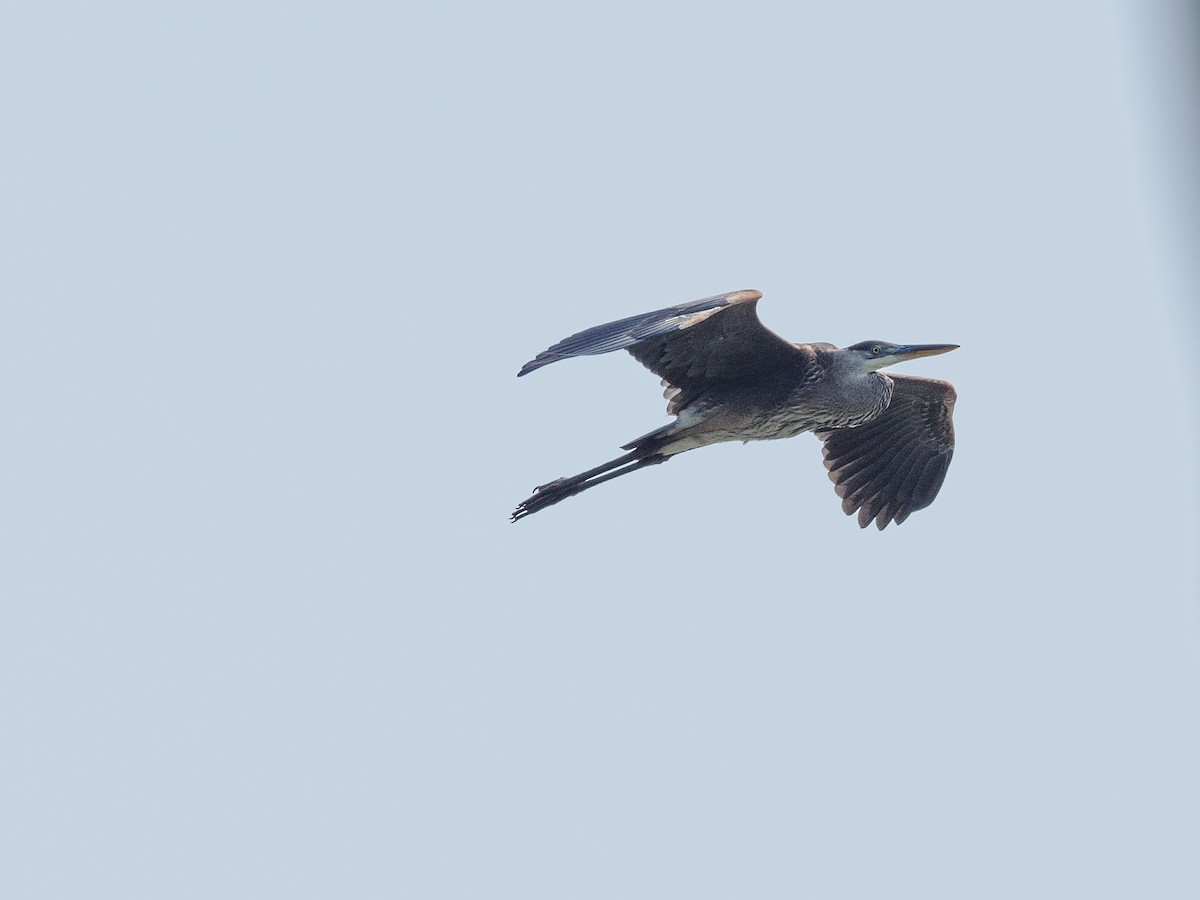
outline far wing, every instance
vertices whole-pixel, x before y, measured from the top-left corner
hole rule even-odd
[[[635,358],[670,384],[690,394],[706,383],[743,381],[782,365],[803,366],[808,358],[791,344],[764,327],[758,319],[755,307],[762,293],[751,289],[723,294],[597,326],[564,339],[525,364],[517,375],[522,375],[561,359],[627,349]]]
[[[823,443],[824,461],[847,516],[858,512],[857,521],[864,528],[874,520],[881,531],[891,521],[901,524],[912,512],[930,506],[940,490],[953,455],[954,437],[952,414],[957,392],[946,381],[891,374],[894,385],[891,403],[880,417],[861,426],[817,432]]]

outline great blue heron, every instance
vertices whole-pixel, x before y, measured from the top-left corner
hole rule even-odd
[[[880,530],[931,504],[943,483],[954,448],[952,413],[957,393],[950,383],[934,379],[882,374],[878,370],[902,361],[956,350],[955,344],[902,345],[870,340],[840,349],[829,343],[790,344],[763,326],[755,312],[761,292],[743,289],[597,326],[562,340],[524,365],[518,377],[561,359],[624,349],[661,378],[673,422],[623,445],[626,454],[580,474],[541,485],[511,513],[513,522],[601,483],[693,449],[720,442],[778,439],[812,431],[821,439],[826,466],[847,516],[856,513],[861,528],[874,521]]]

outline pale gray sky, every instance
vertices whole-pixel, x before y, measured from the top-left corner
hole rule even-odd
[[[1200,610],[1194,319],[1181,184],[1197,131],[1174,128],[1149,19],[1126,7],[1067,1],[999,4],[194,4],[24,5],[1,14],[4,350],[6,418],[0,647],[0,894],[7,897],[818,898],[1194,898],[1200,890]],[[592,466],[666,419],[656,379],[623,354],[566,362],[517,381],[518,366],[561,336],[610,319],[741,287],[763,290],[762,319],[790,340],[959,342],[961,351],[902,367],[956,383],[959,449],[939,500],[897,529],[861,531],[840,510],[813,439],[710,448],[615,482],[512,526],[506,515],[533,485]]]

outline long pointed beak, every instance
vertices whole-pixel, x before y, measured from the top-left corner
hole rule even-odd
[[[893,355],[901,361],[946,353],[959,348],[960,345],[950,344],[923,344],[921,345],[907,345],[899,347]]]

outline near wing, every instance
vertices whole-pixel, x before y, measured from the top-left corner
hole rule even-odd
[[[807,359],[798,349],[763,326],[754,310],[762,293],[751,289],[723,294],[597,326],[564,339],[525,364],[517,375],[522,375],[561,359],[627,349],[634,357],[673,386],[690,395],[712,382],[744,380],[781,365],[803,366]]]
[[[900,525],[912,512],[929,506],[937,496],[951,461],[954,445],[952,414],[957,392],[946,381],[891,374],[894,385],[891,403],[881,416],[861,426],[817,432],[823,443],[824,461],[847,516],[858,510],[857,523],[865,528],[873,519],[881,531],[891,520]]]

